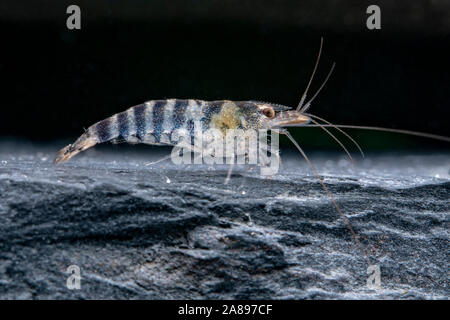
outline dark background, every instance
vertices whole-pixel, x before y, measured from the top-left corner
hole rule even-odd
[[[147,100],[163,98],[258,100],[296,106],[309,78],[317,54],[321,35],[325,38],[323,55],[311,93],[319,86],[334,60],[337,64],[333,76],[309,111],[335,123],[379,126],[422,131],[449,136],[448,115],[450,76],[450,3],[446,1],[295,1],[252,1],[178,0],[156,1],[8,1],[0,3],[0,75],[1,105],[0,136],[22,138],[35,141],[75,138],[94,122]],[[350,130],[365,149],[397,150],[403,148],[449,150],[446,143],[405,136]],[[311,147],[330,148],[336,144],[317,129],[292,129],[302,144]],[[366,8],[370,3],[381,6],[382,29],[371,31],[366,28]],[[66,25],[66,7],[74,3],[81,7],[81,30],[67,30]]]

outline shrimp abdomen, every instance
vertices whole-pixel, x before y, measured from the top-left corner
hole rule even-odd
[[[161,144],[172,145],[177,142],[172,140],[174,131],[178,129],[185,129],[192,130],[194,120],[201,120],[201,110],[206,102],[192,99],[187,100],[183,99],[168,99],[166,100],[153,100],[130,108],[123,112],[115,114],[92,125],[87,129],[85,133],[76,140],[74,144],[69,145],[59,151],[56,156],[55,163],[61,163],[68,160],[80,152],[85,150],[99,143],[107,142],[122,141],[130,143]]]

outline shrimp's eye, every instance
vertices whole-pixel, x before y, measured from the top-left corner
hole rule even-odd
[[[262,111],[265,116],[269,118],[273,118],[275,116],[275,112],[273,108],[268,107],[268,108],[263,109],[263,111]]]

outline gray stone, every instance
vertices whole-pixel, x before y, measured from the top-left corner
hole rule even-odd
[[[187,166],[178,167],[168,162],[152,166],[145,164],[156,159],[155,151],[141,152],[115,146],[114,150],[98,148],[87,152],[61,166],[52,165],[53,153],[60,147],[38,146],[4,142],[0,146],[0,299],[117,299],[175,299],[179,298],[212,299],[362,299],[371,298],[408,299],[412,298],[448,299],[449,203],[449,154],[413,155],[370,155],[352,167],[340,154],[312,154],[311,158],[324,178],[325,182],[370,254],[371,263],[380,267],[381,288],[367,288],[367,262],[344,223],[306,164],[295,154],[283,154],[283,168],[276,176],[264,179],[247,167],[237,167],[229,185],[224,185],[227,167]],[[81,290],[68,290],[66,268],[75,264],[81,269]]]

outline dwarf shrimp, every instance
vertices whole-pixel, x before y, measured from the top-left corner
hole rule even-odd
[[[323,44],[322,38],[319,51],[310,79],[298,105],[296,109],[273,103],[254,101],[236,101],[226,100],[208,101],[192,99],[174,99],[152,100],[130,108],[125,111],[111,116],[92,125],[73,143],[60,150],[55,157],[55,164],[65,162],[79,153],[100,143],[119,141],[157,145],[176,146],[179,141],[175,137],[175,133],[180,130],[184,130],[192,140],[195,136],[194,123],[199,121],[202,133],[212,128],[225,135],[227,130],[239,129],[244,131],[251,130],[271,130],[284,135],[293,143],[306,161],[342,219],[346,224],[356,242],[364,254],[368,263],[370,264],[366,250],[360,242],[349,221],[340,208],[316,169],[298,143],[288,131],[287,127],[320,127],[341,146],[351,160],[353,159],[343,143],[326,128],[336,129],[350,139],[363,154],[361,148],[353,138],[341,129],[349,128],[377,130],[407,134],[436,139],[450,142],[448,137],[410,131],[376,127],[345,125],[335,125],[324,119],[307,112],[314,100],[326,84],[334,69],[334,64],[322,84],[313,96],[307,102],[306,97],[319,63]],[[226,182],[231,174],[231,165]]]

